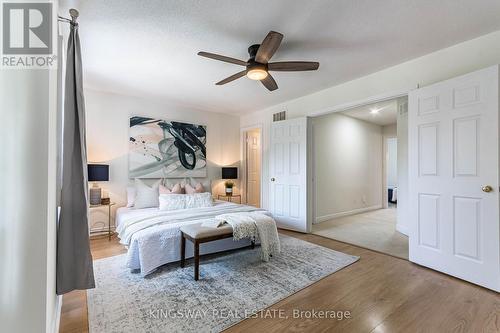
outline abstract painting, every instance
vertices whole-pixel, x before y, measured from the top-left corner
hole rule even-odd
[[[195,177],[206,177],[206,126],[186,123],[135,116],[130,118],[129,139],[129,178],[172,178]]]

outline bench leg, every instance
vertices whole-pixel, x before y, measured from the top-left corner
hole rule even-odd
[[[199,254],[199,245],[198,241],[195,241],[194,244],[194,280],[197,281],[199,280],[199,263],[200,259]]]
[[[180,264],[181,268],[185,267],[185,250],[186,240],[183,233],[181,233],[181,259]]]
[[[255,242],[253,239],[251,242],[251,249],[254,249],[255,247]]]

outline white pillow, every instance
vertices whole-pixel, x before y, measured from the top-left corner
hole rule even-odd
[[[127,187],[127,208],[133,207],[135,202],[136,196],[136,188],[131,186]]]
[[[136,209],[155,207],[159,207],[159,185],[161,182],[161,180],[157,181],[151,186],[147,185],[139,179],[135,179],[136,196],[134,206],[135,210]]]
[[[205,192],[203,193],[185,194],[185,209],[196,208],[209,207],[213,206],[213,201],[212,196],[210,192]]]
[[[159,197],[159,210],[165,211],[169,211],[181,209],[184,209],[186,204],[185,195],[183,194],[160,194]]]

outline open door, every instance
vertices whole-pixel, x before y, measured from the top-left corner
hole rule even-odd
[[[495,66],[413,91],[409,95],[409,177],[410,211],[409,256],[411,261],[500,292],[499,177],[499,67]]]
[[[245,132],[245,156],[246,166],[245,170],[246,174],[245,180],[246,184],[245,188],[246,192],[246,204],[256,207],[260,207],[261,200],[260,196],[261,164],[261,135],[260,129],[255,129]]]
[[[308,138],[310,134],[308,118],[297,118],[289,120],[272,122],[270,145],[270,209],[277,223],[278,227],[303,232],[310,232],[312,220],[312,213],[310,196],[312,183],[307,181],[311,178],[311,168],[309,164],[312,159],[308,159],[310,141]]]

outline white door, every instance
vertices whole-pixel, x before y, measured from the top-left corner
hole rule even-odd
[[[409,166],[410,214],[409,255],[411,261],[500,292],[499,223],[499,124],[499,67],[495,66],[416,90],[409,94]]]
[[[307,159],[308,153],[308,118],[296,118],[289,120],[272,122],[270,146],[271,153],[270,168],[270,209],[279,227],[304,232],[309,232],[311,224],[311,214],[309,197],[308,192],[308,163]]]
[[[247,180],[246,189],[246,194],[247,204],[257,207],[260,207],[260,181],[261,155],[260,151],[261,147],[260,140],[260,130],[254,130],[246,132],[246,182]]]

